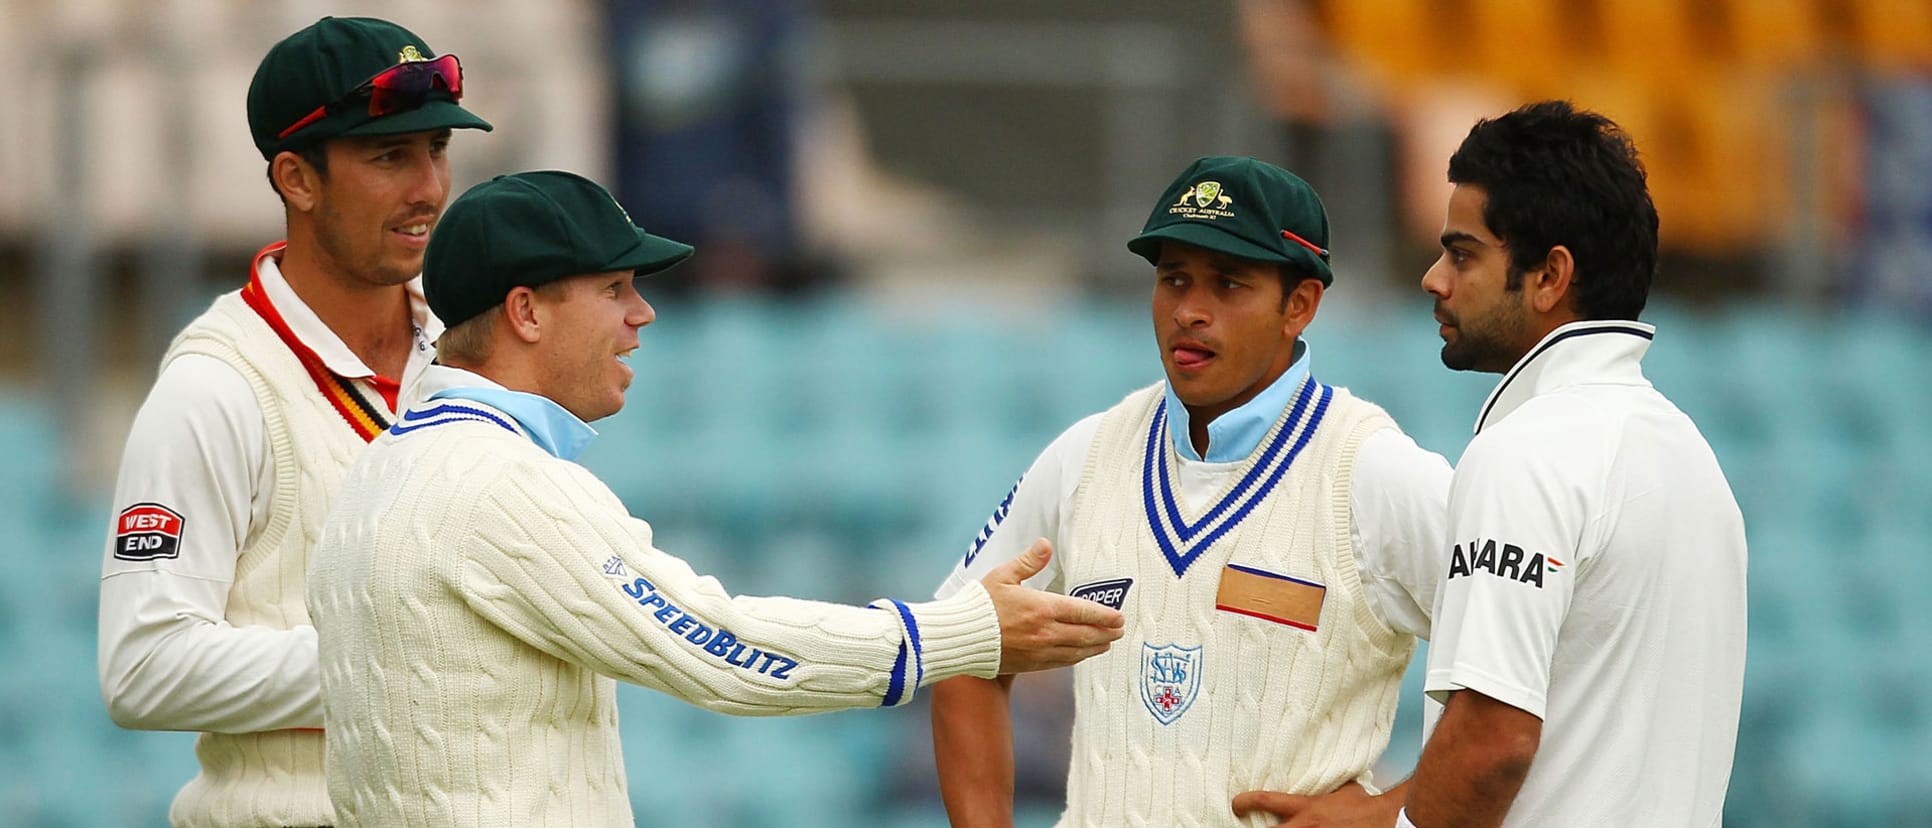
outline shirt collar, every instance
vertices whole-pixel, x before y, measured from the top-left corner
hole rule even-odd
[[[1296,342],[1296,359],[1280,377],[1252,399],[1207,424],[1209,438],[1206,458],[1197,455],[1191,443],[1189,416],[1185,406],[1169,386],[1166,390],[1166,407],[1169,434],[1178,455],[1184,459],[1219,463],[1238,461],[1245,458],[1255,450],[1291,401],[1310,371],[1308,350],[1305,340]]]
[[[511,417],[529,439],[552,456],[573,462],[597,435],[596,430],[549,398],[536,394],[510,390],[483,376],[470,371],[437,364],[425,368],[421,386],[426,404],[437,399],[458,399],[482,403]]]
[[[318,356],[331,373],[354,380],[376,376],[301,299],[279,271],[281,244],[263,251],[254,265],[265,295],[298,340]],[[443,325],[427,306],[419,276],[406,283],[412,318],[412,332],[418,350],[425,350],[443,333]]]
[[[1621,320],[1572,322],[1554,329],[1505,374],[1484,404],[1474,427],[1477,433],[1503,419],[1532,398],[1564,388],[1587,384],[1650,385],[1642,373],[1640,362],[1651,343],[1656,327],[1645,323]]]

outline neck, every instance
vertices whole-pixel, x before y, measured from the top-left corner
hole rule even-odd
[[[1507,373],[1541,342],[1557,329],[1565,325],[1583,320],[1580,316],[1572,312],[1546,314],[1538,317],[1527,333],[1525,338],[1507,363],[1496,368],[1494,373]]]
[[[312,238],[302,238],[291,228],[289,244],[278,267],[295,295],[369,368],[385,378],[400,379],[413,344],[413,318],[407,289],[402,285],[378,285],[343,271],[324,256]]]
[[[1203,409],[1189,408],[1189,436],[1191,444],[1197,457],[1206,458],[1209,444],[1208,424],[1220,414],[1209,414]]]
[[[507,390],[544,395],[538,380],[539,372],[526,361],[501,356],[501,352],[510,346],[498,342],[490,357],[479,361],[469,361],[440,355],[437,360],[446,366],[471,372],[498,384]]]

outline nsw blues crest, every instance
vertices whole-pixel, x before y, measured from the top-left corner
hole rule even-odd
[[[1185,647],[1171,644],[1159,646],[1144,642],[1141,657],[1141,695],[1146,708],[1163,725],[1171,724],[1187,711],[1195,701],[1200,689],[1203,659],[1201,646]]]

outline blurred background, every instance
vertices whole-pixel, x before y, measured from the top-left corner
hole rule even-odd
[[[244,278],[249,253],[281,236],[281,213],[244,128],[243,91],[271,43],[323,14],[384,15],[464,59],[470,106],[498,130],[457,135],[451,151],[459,188],[505,171],[563,167],[608,182],[642,225],[699,246],[692,262],[645,285],[660,319],[646,334],[628,409],[604,423],[586,462],[657,529],[661,545],[740,592],[854,601],[930,593],[1019,474],[1060,429],[1161,375],[1146,319],[1150,269],[1123,248],[1170,177],[1199,154],[1248,154],[1290,166],[1327,198],[1337,278],[1309,338],[1318,375],[1385,405],[1422,444],[1456,460],[1492,378],[1444,371],[1419,276],[1435,256],[1447,157],[1474,120],[1541,97],[1566,97],[1618,119],[1643,151],[1663,225],[1664,259],[1646,319],[1660,327],[1645,368],[1710,437],[1744,508],[1752,542],[1750,667],[1726,826],[1932,826],[1932,93],[1932,3],[1925,0],[817,0],[315,2],[311,0],[0,0],[0,304],[16,310],[0,344],[0,564],[0,826],[154,826],[194,767],[190,735],[120,731],[106,718],[94,676],[96,594],[113,475],[129,424],[171,333]],[[642,825],[942,826],[923,709],[732,721],[627,687],[622,704],[633,798]],[[1019,682],[1021,824],[1050,825],[1061,802],[1070,700],[1060,678]],[[1413,669],[1384,782],[1412,769],[1421,734]]]

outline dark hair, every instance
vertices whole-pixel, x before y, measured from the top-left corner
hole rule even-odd
[[[1576,262],[1571,291],[1576,311],[1585,319],[1636,319],[1643,308],[1656,269],[1658,217],[1646,186],[1646,174],[1630,138],[1616,123],[1597,113],[1576,109],[1564,100],[1530,104],[1496,118],[1479,121],[1449,161],[1448,176],[1450,183],[1480,187],[1487,197],[1483,218],[1487,228],[1507,245],[1509,252],[1508,289],[1520,289],[1522,274],[1541,265],[1552,247],[1567,246]]]
[[[1290,295],[1301,282],[1312,279],[1319,280],[1320,278],[1312,268],[1296,263],[1278,263],[1278,274],[1282,287],[1282,294],[1279,304],[1282,311],[1286,310]]]
[[[319,176],[326,178],[328,173],[327,139],[302,145],[291,150],[317,171]],[[273,171],[274,163],[271,157],[266,169],[269,182],[278,197],[285,200],[275,183]]]

